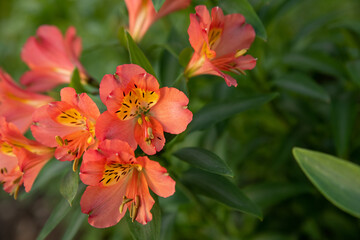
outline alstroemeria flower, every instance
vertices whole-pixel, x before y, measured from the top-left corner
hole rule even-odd
[[[38,109],[33,115],[33,119],[34,123],[31,127],[32,133],[36,140],[49,147],[57,147],[54,157],[61,161],[70,161],[74,160],[74,170],[77,167],[78,161],[84,152],[89,148],[96,147],[97,141],[95,138],[95,123],[100,113],[97,106],[87,94],[83,93],[78,95],[73,88],[68,87],[61,90],[61,101],[53,102]]]
[[[107,111],[101,114],[96,124],[96,135],[100,140],[109,139],[119,139],[128,142],[130,146],[134,149],[139,145],[142,150],[147,154],[151,155],[162,149],[165,143],[164,131],[173,134],[178,134],[184,131],[192,119],[192,113],[187,108],[189,100],[184,93],[175,88],[164,87],[159,90],[159,84],[155,78],[137,65],[131,64],[117,66],[117,72],[113,75],[109,74],[104,76],[100,85],[100,98],[107,107]]]
[[[6,122],[5,118],[1,117],[0,120],[0,181],[3,185],[4,190],[12,195],[16,199],[19,188],[24,183],[26,193],[30,191],[34,181],[43,166],[52,158],[54,151],[52,148],[46,147],[35,141],[25,138],[14,124]]]
[[[53,101],[51,97],[34,93],[30,91],[25,90],[19,87],[7,73],[0,68],[0,117],[5,117],[6,121],[14,123],[18,127],[21,132],[25,132],[29,127],[32,121],[31,117],[33,112],[39,107]]]
[[[142,38],[148,29],[155,21],[164,16],[172,12],[186,8],[190,4],[191,0],[166,0],[162,6],[156,14],[156,12],[152,0],[125,0],[126,5],[128,10],[129,18],[129,32],[132,36],[135,41],[139,42]]]
[[[22,60],[28,65],[31,70],[27,72],[21,77],[20,82],[30,90],[35,91],[48,91],[60,84],[64,84],[69,83],[74,69],[78,68],[82,80],[88,79],[88,75],[79,61],[82,48],[81,39],[76,36],[76,31],[74,27],[69,27],[64,37],[59,29],[54,26],[43,25],[38,28],[36,36],[33,36],[28,39],[23,48],[21,54]]]
[[[185,75],[191,77],[203,74],[209,74],[219,76],[224,78],[228,86],[237,86],[236,80],[227,74],[221,71],[230,71],[239,74],[244,74],[244,70],[254,69],[256,63],[256,59],[249,55],[245,55],[255,38],[255,32],[252,26],[245,23],[245,18],[240,14],[231,14],[224,16],[223,11],[218,7],[213,8],[210,16],[206,7],[202,5],[196,7],[196,14],[190,14],[190,25],[188,29],[189,39],[191,45],[195,51],[185,71]]]
[[[141,157],[135,158],[134,152],[127,143],[119,140],[105,140],[99,144],[98,150],[88,150],[84,155],[82,164],[80,170],[80,177],[84,184],[89,185],[86,189],[81,199],[80,205],[83,213],[90,215],[88,221],[93,227],[103,228],[112,226],[119,222],[128,209],[133,222],[135,220],[142,224],[145,224],[153,219],[150,211],[155,201],[154,201],[149,192],[149,187],[156,194],[162,197],[170,197],[175,191],[175,181],[170,177],[165,168],[161,167],[159,163],[148,159],[148,157]]]

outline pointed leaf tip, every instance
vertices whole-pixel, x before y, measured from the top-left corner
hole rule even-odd
[[[325,197],[336,206],[348,213],[356,217],[360,218],[360,205],[357,203],[360,198],[360,167],[355,164],[333,156],[319,152],[309,150],[300,148],[293,148],[293,154],[300,167],[308,178]]]
[[[184,161],[196,167],[209,172],[221,175],[233,177],[233,173],[225,161],[212,152],[205,149],[194,147],[188,147],[179,150],[174,153],[175,156]]]

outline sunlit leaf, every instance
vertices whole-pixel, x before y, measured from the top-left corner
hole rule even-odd
[[[78,189],[79,183],[79,175],[78,171],[74,172],[73,173],[72,169],[69,169],[68,173],[63,177],[60,187],[60,192],[65,199],[67,200],[70,205],[71,206],[74,199],[76,195]]]
[[[267,39],[267,34],[264,26],[262,22],[256,13],[252,6],[248,1],[249,0],[238,0],[236,1],[220,1],[219,3],[220,7],[224,9],[226,12],[226,14],[235,13],[241,13],[245,18],[247,23],[251,24],[254,28],[257,36],[266,41]]]
[[[68,202],[64,200],[61,200],[59,204],[57,205],[53,211],[42,229],[39,234],[37,238],[37,240],[41,240],[45,239],[52,230],[60,223],[62,219],[66,216],[70,209]]]
[[[275,80],[274,83],[278,86],[284,89],[301,94],[305,96],[311,97],[328,103],[330,102],[330,97],[328,93],[318,84],[312,79],[306,75],[305,74],[297,73],[293,73],[284,76],[279,79]]]
[[[232,171],[226,163],[225,161],[224,161],[219,157],[215,154],[205,149],[194,147],[186,147],[188,148],[183,148],[175,152],[174,155],[180,159],[196,167],[212,173],[228,176],[233,176],[233,172]]]
[[[77,93],[81,93],[85,92],[85,90],[81,83],[81,81],[79,72],[78,68],[75,68],[73,72],[71,77],[71,81],[69,85],[71,87],[75,89]]]
[[[153,199],[154,197],[155,202],[151,210],[152,216],[152,220],[145,225],[140,224],[135,219],[134,223],[128,215],[128,213],[125,217],[131,234],[134,240],[144,240],[142,239],[151,240],[156,240],[160,239],[161,217],[161,210],[159,205],[157,196],[153,194],[152,195]]]
[[[322,153],[294,147],[293,154],[298,163],[303,171],[310,180],[325,197],[336,206],[348,213],[360,218],[360,206],[359,202],[360,196],[360,167],[357,165],[347,161]]]
[[[182,182],[195,192],[206,196],[216,200],[234,209],[257,217],[262,220],[262,215],[261,211],[256,204],[249,199],[235,184],[231,182],[225,177],[220,175],[214,174],[197,169],[191,169],[185,173],[182,178]]]
[[[156,77],[156,75],[149,61],[146,57],[144,53],[142,51],[137,45],[134,41],[131,36],[124,28],[120,28],[118,36],[120,43],[125,45],[128,50],[130,58],[130,62],[138,65],[145,69],[145,71],[151,74]]]
[[[201,130],[206,128],[214,124],[222,121],[236,114],[244,111],[250,109],[258,107],[263,104],[272,100],[277,96],[277,93],[270,94],[266,94],[258,96],[252,97],[241,98],[235,99],[229,102],[218,102],[210,105],[210,104],[206,106],[194,114],[193,120],[189,125],[188,129],[191,131]]]

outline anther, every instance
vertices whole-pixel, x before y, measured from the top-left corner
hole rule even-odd
[[[145,116],[145,121],[150,122],[150,120],[148,116]]]
[[[139,117],[138,120],[137,120],[139,125],[142,125],[143,122],[141,117]]]
[[[137,195],[135,198],[135,203],[134,205],[134,201],[131,206],[130,215],[132,219],[132,221],[133,223],[136,218],[138,213],[138,209],[140,205],[140,197]]]
[[[152,128],[148,128],[147,131],[150,139],[154,139],[154,134],[153,136]]]
[[[238,51],[237,51],[235,55],[235,58],[242,56],[247,52],[247,49],[243,49]]]
[[[90,144],[92,143],[93,139],[93,137],[91,136],[87,139],[87,143]],[[66,143],[66,145],[67,145],[67,144]]]
[[[79,164],[79,158],[75,158],[74,160],[72,170],[73,168],[73,172],[76,172],[77,169]]]
[[[64,144],[64,143],[63,139],[59,136],[55,136],[55,139],[57,143],[59,146],[63,146]]]

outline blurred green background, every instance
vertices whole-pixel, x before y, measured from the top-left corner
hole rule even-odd
[[[207,211],[199,211],[199,207],[178,188],[174,196],[167,199],[159,199],[162,210],[162,239],[230,239],[277,240],[360,239],[360,221],[335,207],[323,197],[307,179],[291,155],[294,145],[332,154],[359,164],[360,144],[359,108],[360,98],[360,1],[356,0],[250,0],[266,29],[267,41],[257,38],[248,53],[258,59],[256,68],[243,76],[234,76],[238,81],[238,88],[228,88],[221,78],[210,76],[199,76],[189,81],[190,108],[194,113],[204,106],[222,100],[230,101],[236,97],[276,92],[280,95],[268,104],[236,115],[206,130],[192,133],[176,148],[187,146],[199,146],[214,152],[227,162],[234,172],[234,182],[254,201],[261,207],[264,217],[263,221],[233,210],[210,199],[199,197]],[[122,0],[0,0],[0,66],[16,80],[28,69],[20,57],[21,48],[29,36],[33,36],[40,25],[49,24],[58,26],[64,34],[69,25],[75,26],[84,45],[81,61],[89,73],[99,81],[105,73],[113,73],[117,65],[129,63],[127,51],[117,42],[118,29],[127,23],[127,11]],[[53,209],[62,198],[59,192],[60,180],[69,166],[54,160],[41,172],[30,194],[22,194],[16,202],[4,192],[0,192],[0,239],[35,239]],[[187,28],[189,24],[189,13],[194,13],[194,6],[205,3],[208,8],[218,5],[227,13],[242,12],[241,1],[220,0],[206,1],[198,0],[185,10],[175,13],[155,23],[148,31],[140,46],[150,60],[163,86],[170,85],[184,69],[176,58],[184,48],[189,47]],[[64,218],[47,239],[61,239],[74,234],[66,232],[70,225],[79,227],[74,239],[131,239],[124,219],[117,225],[108,229],[95,229],[88,224],[85,215],[81,214],[77,200]],[[180,172],[187,169],[188,165],[171,156],[172,168]]]

